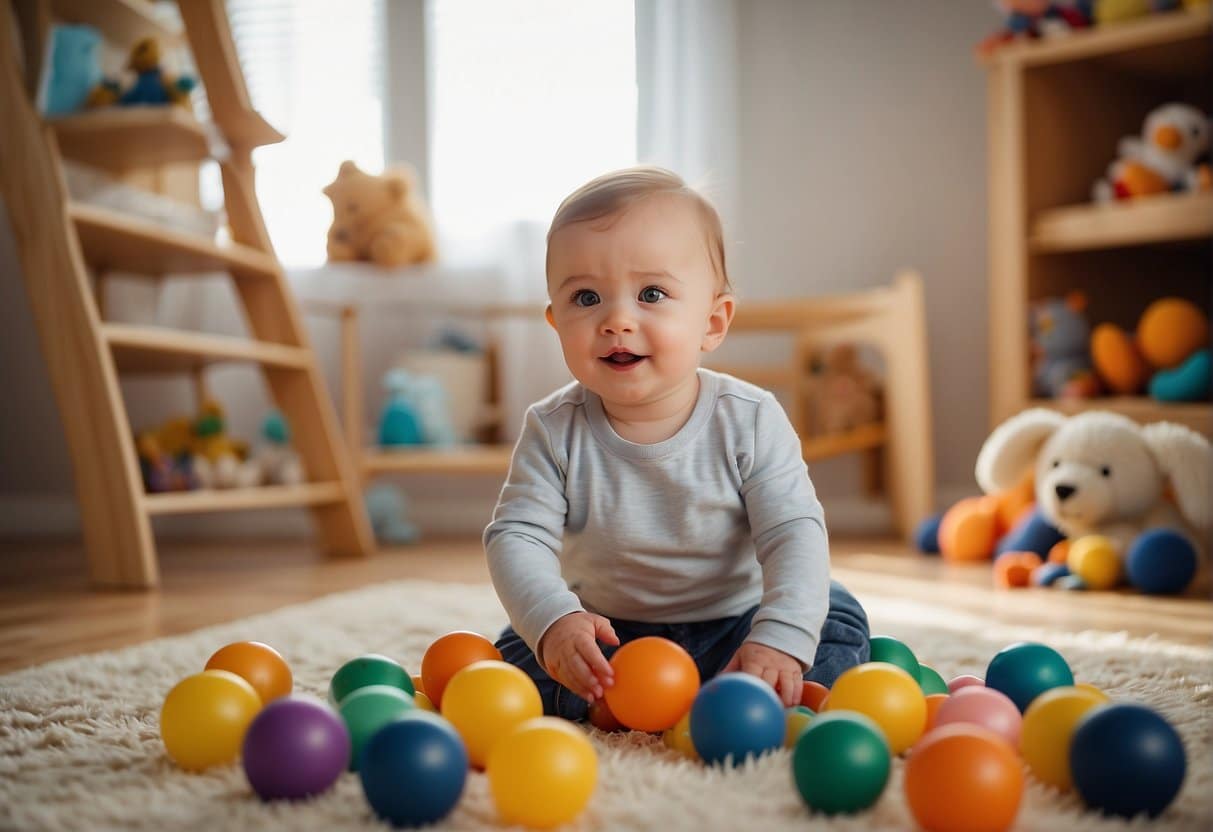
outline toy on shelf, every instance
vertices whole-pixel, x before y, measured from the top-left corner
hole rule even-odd
[[[144,38],[137,42],[131,51],[126,68],[136,74],[132,85],[123,91],[119,82],[105,78],[89,95],[87,103],[91,107],[100,107],[116,104],[122,106],[188,104],[189,94],[196,86],[196,78],[187,75],[173,76],[166,74],[160,65],[161,55],[159,44],[154,38]]]
[[[1035,395],[1056,398],[1089,397],[1099,394],[1099,386],[1090,358],[1090,328],[1083,314],[1087,304],[1087,297],[1081,292],[1072,292],[1064,298],[1049,298],[1032,305],[1030,312],[1031,340],[1034,366],[1033,383]]]
[[[379,444],[384,446],[425,445],[449,446],[455,443],[456,439],[449,412],[446,391],[439,380],[431,376],[417,374],[398,368],[386,372],[383,383],[389,397],[380,417]]]
[[[330,261],[368,261],[385,268],[436,260],[436,249],[428,213],[417,190],[415,173],[410,166],[402,165],[392,168],[377,176],[361,171],[352,160],[341,163],[336,179],[322,190],[333,204],[334,220],[328,233],[327,252]]]
[[[40,109],[47,116],[69,115],[84,108],[92,92],[102,80],[100,57],[102,37],[94,27],[80,24],[58,24],[51,27],[47,49],[47,58],[39,92]]]
[[[447,405],[441,421],[448,424],[455,442],[473,442],[484,439],[487,431],[491,431],[498,419],[498,410],[490,403],[491,371],[491,359],[488,352],[471,337],[454,329],[444,327],[424,348],[407,350],[398,357],[394,366],[417,376],[427,376],[437,380],[443,389]]]
[[[1098,202],[1121,200],[1177,191],[1207,191],[1213,188],[1208,162],[1198,163],[1210,148],[1210,121],[1208,116],[1197,108],[1184,103],[1169,103],[1152,110],[1145,120],[1140,137],[1125,137],[1120,140],[1117,152],[1118,158],[1109,165],[1106,176],[1095,183],[1092,190],[1092,198]]]
[[[246,470],[245,486],[270,485],[299,485],[306,479],[301,460],[297,452],[291,447],[289,427],[282,415],[276,411],[269,414],[263,422],[261,434],[263,441],[254,453]]]
[[[1161,401],[1200,401],[1209,399],[1211,384],[1208,317],[1193,302],[1179,298],[1163,298],[1150,303],[1140,319],[1135,333],[1131,334],[1110,323],[1102,323],[1096,327],[1091,336],[1091,355],[1097,372],[1109,390],[1120,395],[1136,395],[1147,389],[1151,396]]]
[[[1053,0],[999,0],[995,4],[1004,16],[1004,27],[983,40],[977,47],[978,53],[988,55],[1004,45],[1019,40],[1063,35],[1075,29],[1085,28],[1091,24],[1091,0],[1073,0],[1069,2],[1057,2]]]
[[[157,435],[151,432],[145,432],[136,436],[136,448],[141,472],[145,488],[148,493],[158,493],[193,490],[199,486],[193,470],[192,457],[187,454],[176,456],[165,451]]]
[[[407,501],[401,489],[392,484],[385,483],[374,486],[367,491],[365,497],[368,514],[377,541],[388,544],[406,544],[415,542],[421,536],[415,525],[408,520]]]
[[[147,490],[152,493],[168,490],[189,490],[199,488],[232,488],[260,484],[260,467],[249,461],[247,443],[229,437],[226,432],[223,408],[215,402],[205,402],[195,419],[180,417],[169,420],[157,429],[138,433],[136,443]]]
[[[880,417],[881,397],[881,382],[877,375],[863,364],[855,345],[845,343],[834,346],[815,359],[810,388],[810,421],[812,434],[821,435],[841,432],[878,421]]]

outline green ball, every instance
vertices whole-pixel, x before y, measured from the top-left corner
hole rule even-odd
[[[415,708],[412,696],[397,687],[386,685],[370,685],[353,691],[341,703],[339,712],[349,731],[351,746],[349,770],[358,771],[362,750],[376,732],[381,728]]]
[[[793,776],[802,798],[810,809],[829,815],[860,812],[873,805],[883,792],[890,774],[891,758],[889,747],[879,726],[866,715],[849,711],[831,711],[816,717],[799,737],[792,755]]]
[[[939,694],[948,694],[950,693],[947,683],[939,673],[933,668],[924,664],[919,665],[918,681],[924,695]]]
[[[372,685],[387,685],[400,689],[412,696],[416,691],[407,671],[395,660],[379,654],[367,654],[348,661],[334,675],[329,686],[329,696],[333,704],[340,706],[345,697],[355,690]]]
[[[910,674],[912,678],[919,679],[919,663],[914,654],[907,645],[896,639],[886,636],[875,636],[870,639],[870,661],[890,663],[901,668]]]
[[[1063,657],[1054,649],[1041,643],[1023,642],[1007,646],[994,656],[987,668],[984,685],[999,691],[1009,697],[1023,713],[1037,696],[1055,687],[1074,685],[1074,681],[1071,669]]]

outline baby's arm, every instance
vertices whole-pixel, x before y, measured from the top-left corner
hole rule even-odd
[[[751,633],[735,658],[739,667],[767,679],[777,678],[786,703],[800,687],[803,672],[812,666],[829,603],[829,554],[823,512],[803,461],[801,443],[780,404],[770,395],[759,404],[755,425],[754,450],[749,471],[744,471],[741,492],[747,511],[759,563],[762,567],[764,590],[759,610],[754,616]],[[791,679],[792,661],[796,663],[798,672]]]
[[[554,679],[589,700],[601,695],[601,687],[610,683],[610,669],[595,638],[618,644],[608,621],[587,613],[562,576],[558,557],[567,515],[563,468],[547,429],[534,408],[527,412],[523,432],[514,451],[509,473],[491,521],[483,536],[491,580],[515,630],[532,650],[539,662]]]

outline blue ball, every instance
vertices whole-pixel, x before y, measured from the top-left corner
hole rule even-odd
[[[1126,559],[1126,569],[1130,582],[1142,592],[1150,594],[1176,594],[1182,592],[1190,582],[1197,569],[1197,555],[1193,546],[1184,536],[1170,529],[1159,528],[1147,531],[1135,539],[1129,549]]]
[[[1034,552],[1045,559],[1054,545],[1064,539],[1063,535],[1045,520],[1039,508],[1035,508],[1024,518],[996,543],[995,553],[1000,554],[1010,551],[1023,551]]]
[[[1070,575],[1068,568],[1065,564],[1059,563],[1045,563],[1033,572],[1032,579],[1036,585],[1045,587],[1050,586],[1060,578]]]
[[[1128,818],[1143,812],[1152,817],[1162,812],[1177,794],[1185,777],[1186,759],[1183,744],[1175,729],[1164,719],[1149,708],[1134,704],[1107,704],[1091,709],[1079,722],[1071,740],[1070,763],[1075,786],[1085,803],[1106,813]]]
[[[938,554],[940,550],[938,539],[938,533],[943,514],[936,514],[921,521],[917,527],[914,535],[915,543],[920,552],[927,554]]]
[[[1088,585],[1081,576],[1068,573],[1057,578],[1056,585],[1061,588],[1068,591],[1084,591],[1088,589]]]
[[[395,826],[417,827],[436,822],[449,814],[458,802],[465,785],[469,761],[463,741],[448,722],[434,714],[420,710],[411,711],[377,731],[369,741],[363,753],[359,773],[366,798],[377,815]]]
[[[995,655],[989,664],[985,677],[985,685],[1001,692],[1012,700],[1021,712],[1025,711],[1031,702],[1040,694],[1055,687],[1074,685],[1073,673],[1065,660],[1056,650],[1043,644],[1028,642],[1021,642],[1005,647]]]
[[[779,698],[768,684],[754,676],[744,673],[727,673],[713,679],[703,686],[693,702],[690,714],[690,732],[692,741],[701,758],[708,764],[723,763],[730,755],[734,766],[740,765],[750,755],[757,756],[783,746],[786,729],[784,709]]]

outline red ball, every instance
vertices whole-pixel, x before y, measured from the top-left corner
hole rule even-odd
[[[821,712],[823,702],[829,694],[829,689],[820,683],[812,681],[805,681],[803,685],[802,695],[800,704],[811,709],[816,713]]]
[[[980,726],[959,723],[935,728],[912,747],[905,767],[904,788],[907,801],[918,824],[930,832],[1002,832],[1013,824],[1018,812],[1024,786],[1023,763],[1013,749],[998,735]]]
[[[293,677],[288,665],[280,653],[268,645],[261,642],[249,641],[229,644],[221,648],[212,655],[205,666],[205,670],[224,670],[234,673],[249,682],[257,693],[263,705],[291,693],[293,686]]]
[[[605,690],[606,703],[619,722],[632,729],[648,732],[661,732],[675,725],[690,708],[699,689],[700,680],[697,666],[685,649],[670,640],[659,637],[642,637],[620,647],[611,658],[615,682]]]

